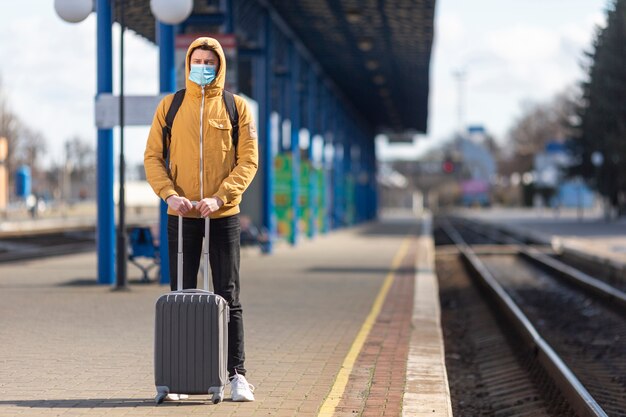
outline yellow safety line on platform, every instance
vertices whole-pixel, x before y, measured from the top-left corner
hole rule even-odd
[[[378,316],[381,310],[388,292],[393,282],[395,274],[401,261],[407,252],[411,236],[407,236],[402,243],[391,264],[391,268],[384,281],[375,300],[370,312],[363,324],[342,364],[341,368],[338,374],[331,390],[327,396],[318,413],[318,417],[331,417],[333,414],[343,395],[356,360]]]

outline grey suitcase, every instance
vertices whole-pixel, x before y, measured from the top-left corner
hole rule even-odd
[[[213,403],[222,402],[224,395],[224,388],[228,380],[227,366],[229,307],[224,298],[209,291],[209,258],[208,254],[209,218],[205,222],[205,238],[203,247],[204,257],[204,290],[182,290],[183,259],[182,248],[182,217],[179,217],[178,238],[178,249],[177,290],[163,295],[156,302],[155,348],[155,381],[157,390],[156,403],[161,404],[168,393],[187,394],[212,394]]]

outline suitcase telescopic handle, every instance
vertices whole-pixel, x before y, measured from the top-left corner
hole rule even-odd
[[[203,247],[203,251],[204,265],[203,269],[204,273],[204,290],[210,291],[209,284],[209,275],[210,271],[209,252],[210,222],[209,217],[205,217],[205,229]],[[183,216],[179,215],[178,224],[178,243],[177,266],[177,291],[183,291],[183,242],[182,232],[183,226]],[[194,207],[199,203],[196,201],[192,201],[192,206]]]
[[[211,291],[206,290],[190,289],[185,289],[179,292],[186,293],[191,293],[196,294],[200,293],[213,294],[213,292]]]
[[[182,232],[183,222],[183,217],[179,214],[178,223],[178,238],[177,261],[177,290],[182,292],[183,288],[183,244]]]

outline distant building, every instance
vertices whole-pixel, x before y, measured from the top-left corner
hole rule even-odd
[[[491,181],[494,177],[496,173],[496,165],[494,157],[486,145],[486,132],[483,126],[470,126],[465,135],[457,140],[457,149],[461,155],[462,163],[462,173],[460,177],[461,199],[461,204],[468,206],[476,205],[487,206],[491,204]]]
[[[565,175],[567,168],[573,164],[572,157],[563,141],[554,140],[546,143],[544,152],[535,155],[534,163],[533,182],[535,195],[534,197],[535,205],[542,205],[554,207],[580,207],[589,208],[593,206],[595,199],[593,193],[583,182],[578,179],[574,180],[568,180]]]

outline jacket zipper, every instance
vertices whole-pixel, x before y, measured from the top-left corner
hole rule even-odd
[[[204,199],[203,198],[203,118],[205,99],[205,88],[206,87],[202,86],[202,97],[200,113],[200,136],[199,134],[200,141],[199,145],[200,153],[200,200]]]

